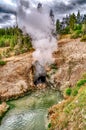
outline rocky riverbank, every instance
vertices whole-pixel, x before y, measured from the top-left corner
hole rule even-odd
[[[0,122],[1,120],[4,115],[8,110],[9,109],[9,105],[7,105],[4,101],[1,105],[0,103]]]

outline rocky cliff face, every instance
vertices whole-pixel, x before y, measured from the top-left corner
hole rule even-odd
[[[19,97],[23,96],[27,93],[34,91],[36,89],[42,89],[46,87],[46,84],[42,84],[34,85],[34,71],[33,62],[32,53],[27,53],[23,54],[20,54],[22,55],[14,56],[9,58],[3,59],[7,62],[6,65],[2,66],[0,66],[0,99],[1,101],[5,101],[11,99],[15,99]]]
[[[51,79],[49,79],[52,84],[54,84],[54,87],[61,90],[61,91],[65,89],[67,87],[71,87],[75,85],[75,84],[82,76],[86,71],[86,43],[84,42],[80,42],[80,39],[75,39],[77,40],[66,38],[68,39],[63,39],[59,40],[58,45],[58,47],[57,52],[56,52],[53,54],[55,58],[55,67],[56,65],[57,69],[51,69],[48,73],[48,74],[50,78]]]
[[[22,55],[5,59],[7,62],[7,64],[2,67],[1,65],[0,70],[0,99],[3,100],[7,100],[11,98],[16,98],[33,89],[33,82],[31,66],[32,66],[32,55],[27,53],[27,54]]]

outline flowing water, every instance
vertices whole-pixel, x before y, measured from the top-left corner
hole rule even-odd
[[[42,91],[44,90],[36,92],[35,92],[28,96],[26,96],[17,100],[11,101],[10,100],[10,104],[12,104],[16,106],[8,112],[3,119],[0,127],[0,130],[46,130],[47,126],[47,120],[48,108],[55,104],[56,104],[62,100],[62,98],[59,92],[58,91],[50,90]]]

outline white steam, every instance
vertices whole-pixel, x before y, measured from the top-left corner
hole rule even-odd
[[[33,54],[34,59],[39,62],[39,63],[43,68],[46,64],[50,64],[53,63],[54,60],[52,56],[53,51],[55,51],[57,47],[56,39],[52,36],[52,33],[54,29],[54,25],[52,19],[53,21],[53,16],[50,17],[50,9],[46,5],[44,6],[40,4],[36,6],[34,6],[34,4],[30,1],[32,0],[19,0],[18,3],[18,11],[17,15],[18,21],[18,25],[24,32],[29,34],[32,38],[32,42],[34,49],[35,47],[35,52]]]

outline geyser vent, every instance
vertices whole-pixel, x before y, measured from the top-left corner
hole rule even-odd
[[[42,75],[40,76],[34,80],[34,84],[37,85],[38,84],[42,84],[46,82],[46,76]]]

